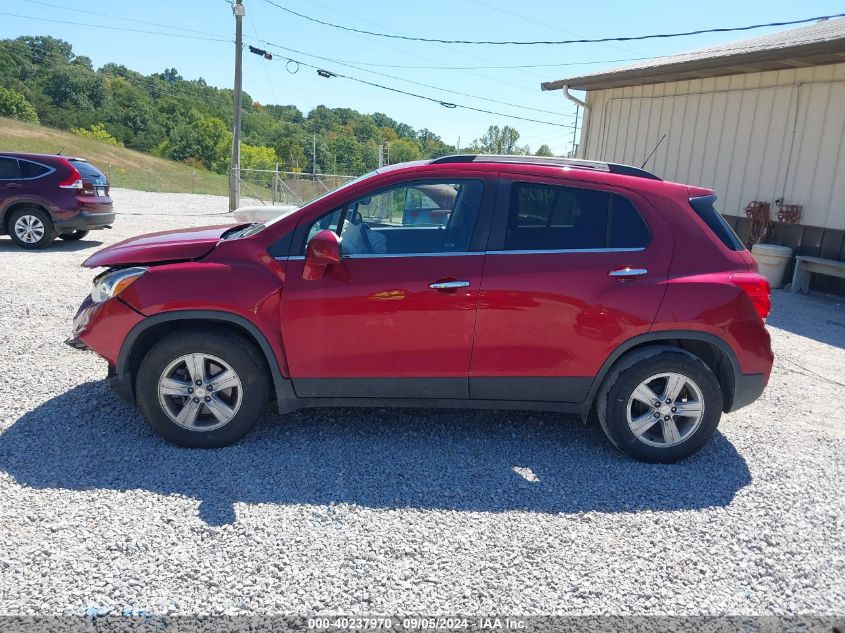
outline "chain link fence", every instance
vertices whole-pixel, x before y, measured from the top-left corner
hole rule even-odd
[[[301,205],[316,197],[334,189],[355,177],[354,176],[331,174],[316,174],[276,170],[240,169],[239,176],[242,199],[259,204],[290,204]],[[107,174],[112,187],[154,192],[189,193],[227,196],[229,188],[227,175],[194,170],[168,171],[148,169],[132,169],[107,163],[104,170]]]
[[[331,174],[316,174],[275,170],[241,169],[239,175],[241,197],[256,199],[265,204],[287,204],[302,205],[312,199],[336,188],[354,178],[354,176]]]
[[[228,196],[228,179],[226,175],[188,169],[168,171],[138,168],[130,168],[108,164],[101,167],[106,173],[112,187],[123,188],[153,192],[191,193]]]

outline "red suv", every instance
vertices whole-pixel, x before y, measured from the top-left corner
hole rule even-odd
[[[83,265],[104,268],[74,320],[73,346],[93,349],[109,363],[109,382],[126,401],[138,404],[150,425],[168,440],[190,447],[219,447],[240,440],[252,427],[271,397],[282,412],[313,406],[377,406],[527,409],[596,415],[611,442],[630,455],[647,461],[672,462],[696,452],[714,434],[722,412],[737,410],[761,396],[774,361],[764,320],[770,309],[769,287],[750,255],[715,209],[713,191],[667,182],[630,166],[570,160],[466,155],[390,166],[361,177],[285,216],[268,223],[164,232],[133,238],[96,253]]]
[[[115,220],[107,177],[93,165],[83,159],[58,155],[15,153],[0,153],[0,234],[8,234],[17,245],[29,249],[43,248],[59,237],[65,240],[75,241],[85,237],[90,230],[108,228]]]

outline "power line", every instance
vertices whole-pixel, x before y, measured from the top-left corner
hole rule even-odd
[[[451,109],[457,108],[554,127],[572,129],[574,125],[551,122],[493,111],[460,104],[445,102],[429,96],[416,94],[396,88],[379,84],[358,78],[329,71],[318,66],[289,57],[279,56],[280,59],[296,63],[302,66],[327,73],[329,77],[341,78],[412,97],[432,102]],[[232,102],[222,96],[209,100],[181,94],[177,94],[172,86],[165,81],[152,76],[148,77],[144,76],[128,78],[121,75],[110,75],[125,80],[129,84],[152,91],[160,91],[159,95],[150,95],[156,98],[167,97],[184,100],[205,106],[231,108]],[[55,53],[45,53],[37,52],[32,55],[42,60],[50,56],[66,65],[73,64]]]
[[[162,36],[175,37],[182,39],[191,39],[231,43],[230,39],[204,37],[197,35],[191,35],[180,33],[167,33],[163,32],[104,25],[98,24],[78,22],[24,15],[6,12],[0,12],[0,15],[8,16],[38,21],[64,24],[119,31],[158,35]]]
[[[264,66],[265,75],[267,78],[267,84],[270,89],[274,102],[278,102],[278,98],[277,98],[273,83],[267,66]],[[248,14],[252,28],[255,39],[261,41],[259,37],[252,12],[250,11]]]
[[[447,102],[436,98],[407,91],[332,71],[293,58],[280,56],[281,59],[309,68],[315,69],[320,76],[326,78],[341,78],[400,94],[436,103],[450,109],[458,108],[512,119],[544,124],[550,126],[573,129],[573,125],[552,122],[493,111],[457,103]]]
[[[355,61],[354,63],[360,66],[368,66],[384,68],[434,70],[456,70],[460,71],[469,70],[480,70],[491,69],[502,70],[536,68],[549,68],[573,66],[617,63],[637,61],[641,61],[654,58],[654,56],[647,56],[643,57],[639,57],[605,60],[596,60],[573,62],[557,63],[535,64],[505,65],[473,66],[441,66],[407,65],[375,63]]]
[[[317,55],[278,45],[268,41],[257,38],[260,43],[279,49],[337,64],[383,77],[400,81],[427,88],[489,102],[501,105],[548,114],[556,116],[575,116],[573,115],[564,115],[559,112],[551,111],[494,99],[486,97],[440,87],[389,74],[367,69],[342,61]]]
[[[522,14],[518,12],[506,10],[483,1],[484,0],[471,0],[472,2],[489,9],[503,14],[508,15],[528,23],[538,25],[546,29],[550,29],[570,36],[581,37],[585,37],[580,33],[572,32],[558,27],[547,20],[543,21]],[[612,44],[605,44],[606,47],[622,51],[628,54],[639,54],[639,52]]]
[[[221,34],[187,28],[181,25],[177,26],[161,23],[147,21],[134,18],[130,18],[111,14],[103,13],[99,11],[90,11],[48,2],[40,0],[22,0],[23,2],[50,7],[87,15],[93,15],[101,18],[105,17],[122,21],[160,27],[168,29],[174,29],[180,32],[188,32],[223,38]]]
[[[359,11],[353,14],[344,11],[335,6],[329,6],[318,0],[310,0],[309,4],[321,7],[335,14],[343,15],[359,22],[382,29],[391,28],[373,20],[369,14],[363,14]],[[467,69],[465,73],[495,84],[499,90],[504,85],[512,86],[522,91],[536,94],[536,85],[532,83],[530,88],[522,84],[507,80],[499,74],[495,77]],[[391,45],[390,40],[378,39],[376,43],[390,50],[395,51],[434,63],[439,63],[439,61],[417,51]],[[447,52],[451,61],[456,54],[488,63],[495,63],[495,61],[464,49],[458,49],[445,45],[437,45],[437,47]]]
[[[419,37],[377,32],[333,23],[300,13],[277,3],[273,0],[263,0],[267,3],[283,11],[309,21],[333,28],[351,32],[385,38],[431,43],[477,45],[563,45],[568,44],[636,41],[652,39],[682,37],[702,34],[746,31],[770,27],[786,26],[809,23],[834,18],[845,17],[845,13],[841,13],[788,21],[771,22],[737,27],[726,27],[669,33],[597,38],[585,38],[565,40],[535,40],[531,41],[509,40],[502,41],[494,40],[461,40]]]

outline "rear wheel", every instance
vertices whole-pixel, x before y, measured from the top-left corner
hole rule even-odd
[[[90,231],[80,230],[73,230],[60,233],[58,237],[66,241],[77,241],[82,239],[88,235]]]
[[[681,350],[668,348],[638,350],[621,361],[608,376],[599,392],[597,411],[603,430],[614,445],[631,456],[644,461],[670,463],[680,460],[698,451],[714,434],[721,416],[723,401],[721,389],[713,371],[698,358]]]
[[[45,211],[34,207],[26,207],[14,211],[9,218],[8,232],[13,241],[20,247],[28,249],[37,249],[45,247],[54,241],[57,235],[51,219]]]
[[[250,342],[237,334],[211,329],[170,334],[152,347],[141,363],[136,384],[139,407],[150,426],[169,441],[191,448],[204,448],[225,446],[236,442],[250,431],[265,407],[268,399],[269,381],[264,363],[258,352]]]

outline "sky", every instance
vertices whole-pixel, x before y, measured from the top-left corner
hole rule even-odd
[[[470,46],[403,41],[341,31],[305,20],[280,10],[268,0],[244,0],[246,15],[243,22],[245,43],[262,47],[274,54],[274,61],[244,53],[243,89],[260,103],[294,104],[305,112],[318,105],[352,108],[367,113],[382,112],[417,129],[428,128],[449,143],[467,146],[491,125],[510,125],[520,132],[519,144],[535,149],[546,143],[558,155],[572,149],[575,106],[558,91],[541,92],[540,83],[612,68],[632,60],[682,52],[781,30],[786,27],[633,42],[527,46]],[[428,0],[417,2],[390,0],[271,0],[277,4],[318,19],[367,30],[433,38],[513,40],[597,38],[692,30],[801,19],[845,11],[843,1],[817,0],[793,1],[775,0],[688,2],[657,0],[586,2],[555,0]],[[77,0],[1,0],[0,5],[0,39],[28,35],[50,35],[72,43],[75,54],[90,56],[96,68],[113,61],[148,75],[174,66],[185,79],[204,78],[211,86],[233,86],[234,21],[229,0],[112,0],[106,4]],[[327,79],[317,75],[316,69],[286,61],[284,55],[328,70],[440,100],[496,112],[491,114],[455,108],[335,77]],[[535,68],[465,69],[472,66],[549,65]],[[263,39],[289,51],[258,43]],[[219,37],[224,42],[193,38]],[[538,120],[529,122],[504,115]]]

